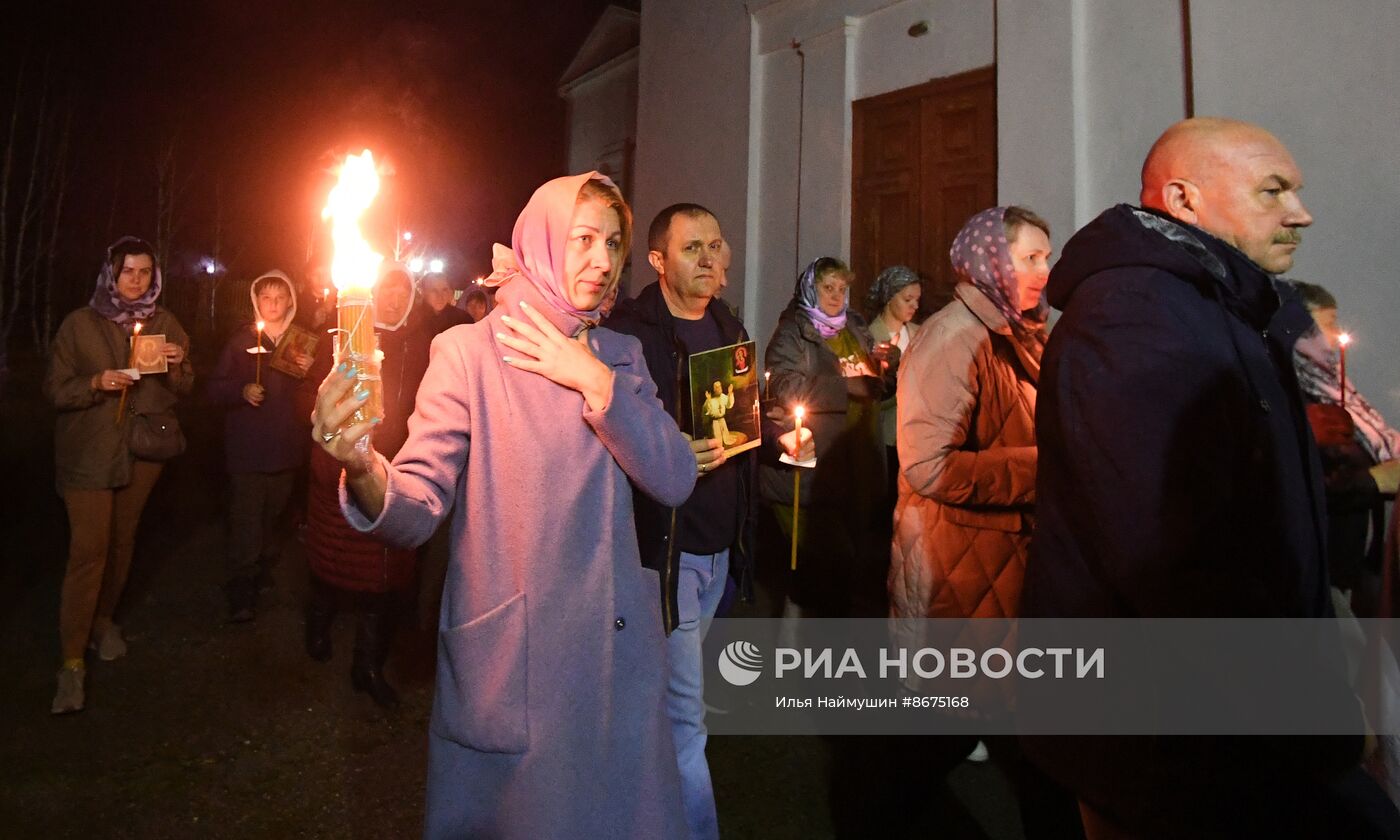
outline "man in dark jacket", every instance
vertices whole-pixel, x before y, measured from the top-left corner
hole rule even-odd
[[[1284,145],[1260,127],[1223,119],[1193,119],[1172,126],[1155,144],[1143,168],[1141,209],[1121,204],[1105,212],[1069,240],[1046,288],[1051,303],[1064,312],[1046,347],[1037,411],[1040,458],[1037,491],[1039,517],[1027,569],[1021,614],[1028,617],[1331,617],[1326,568],[1323,499],[1317,460],[1290,360],[1293,343],[1309,321],[1296,300],[1281,301],[1269,275],[1287,270],[1310,216],[1298,197],[1302,175]],[[1051,774],[1079,795],[1088,836],[1389,836],[1400,816],[1360,769],[1364,726],[1359,706],[1340,675],[1322,687],[1357,735],[1313,738],[1026,738],[1027,752]]]
[[[678,509],[664,508],[640,493],[634,494],[635,516],[643,563],[660,571],[662,604],[671,671],[668,688],[668,705],[681,775],[683,800],[693,839],[718,838],[714,799],[705,753],[702,641],[732,575],[747,590],[755,508],[755,461],[752,450],[728,459],[718,439],[693,439],[699,477],[691,498]],[[642,290],[635,299],[621,302],[606,323],[607,328],[639,338],[662,403],[688,437],[692,429],[688,356],[749,340],[743,325],[717,296],[723,280],[725,246],[716,216],[697,204],[676,204],[659,212],[648,233],[648,259],[659,279]]]
[[[453,291],[446,277],[440,273],[429,273],[420,280],[420,288],[424,304],[430,311],[430,334],[434,336],[454,326],[473,323],[474,319],[466,312],[453,305]]]

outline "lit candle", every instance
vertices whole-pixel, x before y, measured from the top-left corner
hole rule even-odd
[[[265,322],[261,320],[256,322],[257,338],[257,343],[255,355],[255,384],[260,386],[260,371],[261,367],[260,362],[263,351],[263,334],[265,327]]]
[[[334,249],[330,275],[337,292],[337,324],[334,353],[336,361],[347,365],[353,370],[358,385],[370,394],[346,421],[347,426],[383,417],[379,359],[374,329],[372,286],[383,257],[372,249],[360,231],[359,220],[368,209],[379,189],[379,178],[374,160],[368,149],[357,156],[348,156],[340,170],[338,182],[329,195],[322,217],[331,219]]]
[[[133,326],[132,334],[129,341],[128,369],[135,368],[136,364],[136,340],[140,333],[143,325],[138,321]],[[119,426],[123,419],[124,409],[128,388],[123,387],[117,410],[116,422]]]
[[[764,371],[764,396],[766,399],[769,395],[769,388],[771,375],[771,371]]]
[[[1339,364],[1340,392],[1340,404],[1345,408],[1346,402],[1346,350],[1352,339],[1349,333],[1342,332],[1338,338],[1340,362]]]
[[[794,475],[791,550],[791,570],[796,571],[797,565],[799,512],[800,500],[800,483],[801,467],[794,467],[793,471]],[[799,456],[801,452],[801,440],[802,422],[805,411],[804,406],[798,405],[794,409],[795,430],[796,434],[795,449]]]

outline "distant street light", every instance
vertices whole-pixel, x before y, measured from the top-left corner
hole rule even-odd
[[[429,272],[439,274],[443,272],[445,268],[445,260],[436,257],[429,262]]]

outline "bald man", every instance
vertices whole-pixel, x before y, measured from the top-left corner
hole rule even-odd
[[[1257,125],[1206,117],[1175,124],[1154,144],[1142,168],[1141,208],[1118,204],[1071,237],[1045,289],[1050,303],[1063,312],[1044,353],[1037,405],[1039,455],[1037,517],[1020,612],[1027,617],[1330,617],[1322,488],[1316,455],[1290,362],[1294,342],[1311,321],[1297,300],[1281,299],[1272,275],[1289,269],[1311,217],[1301,200],[1302,172],[1282,142]],[[1317,688],[1332,721],[1344,721],[1351,736],[1217,739],[1029,738],[1024,745],[1034,760],[1079,797],[1090,836],[1395,836],[1400,816],[1360,768],[1365,727],[1356,698],[1328,655]]]

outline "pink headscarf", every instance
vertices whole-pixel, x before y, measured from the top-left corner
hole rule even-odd
[[[595,326],[601,318],[601,306],[590,310],[579,310],[570,303],[564,288],[564,269],[567,238],[579,193],[587,181],[596,179],[610,186],[616,186],[609,178],[595,171],[550,180],[537,189],[517,219],[512,238],[511,260],[505,259],[504,248],[497,245],[493,262],[493,274],[483,282],[489,287],[504,286],[516,277],[524,277],[553,312],[543,313],[567,334],[574,335],[582,328]],[[509,300],[519,295],[506,294],[505,299]],[[565,318],[551,317],[557,313]]]

